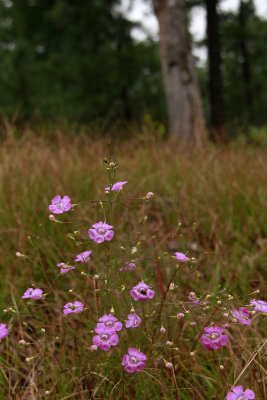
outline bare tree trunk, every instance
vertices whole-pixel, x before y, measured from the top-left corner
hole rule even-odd
[[[206,0],[207,18],[207,38],[208,50],[209,72],[209,86],[210,108],[210,119],[212,131],[212,135],[214,139],[222,139],[225,134],[224,125],[224,114],[223,91],[221,67],[221,49],[220,42],[219,21],[219,17],[217,11],[217,6],[218,0]]]
[[[187,29],[187,20],[186,9],[184,0],[153,0],[154,9],[159,23],[160,33],[160,45],[161,59],[168,111],[169,117],[170,136],[183,145],[193,141],[196,145],[200,145],[205,135],[205,124],[203,114],[202,105],[195,72],[192,54],[191,55],[189,36]]]

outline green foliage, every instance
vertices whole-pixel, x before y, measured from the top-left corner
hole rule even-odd
[[[66,0],[44,0],[30,1],[22,0],[18,2],[0,2],[0,109],[11,116],[15,112],[25,119],[30,118],[34,115],[52,119],[65,116],[73,121],[86,122],[103,118],[110,123],[116,119],[139,120],[149,108],[154,117],[165,119],[165,110],[158,51],[157,47],[153,42],[135,43],[131,36],[131,29],[135,26],[115,10],[119,0],[93,0],[86,2],[79,0],[73,2]]]

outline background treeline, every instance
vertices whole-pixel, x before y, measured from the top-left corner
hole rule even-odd
[[[130,34],[134,24],[115,9],[121,0],[16,0],[0,0],[0,112],[11,117],[16,114],[19,121],[32,121],[42,119],[54,121],[61,117],[73,122],[88,123],[105,121],[107,125],[114,121],[141,122],[148,112],[154,120],[166,123],[167,116],[161,72],[158,44],[149,39],[143,42],[135,42]],[[252,1],[247,1],[236,13],[226,13],[219,10],[221,55],[221,63],[225,119],[228,125],[239,127],[249,124],[260,125],[266,123],[267,81],[267,21],[257,16]],[[210,118],[209,74],[207,66],[198,66],[197,71],[206,115],[208,122]],[[198,5],[206,6],[204,1],[187,1],[188,8]],[[207,45],[206,41],[194,45],[203,46]]]

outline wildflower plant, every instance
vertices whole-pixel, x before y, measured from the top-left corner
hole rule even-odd
[[[240,332],[245,328],[248,336],[250,327],[266,314],[266,304],[263,300],[247,299],[244,304],[220,287],[206,293],[197,293],[183,289],[183,281],[185,273],[192,279],[201,279],[197,260],[184,249],[185,253],[156,250],[151,244],[155,238],[148,232],[142,233],[147,217],[136,222],[137,227],[126,223],[125,216],[130,201],[149,207],[154,203],[152,191],[133,198],[126,195],[131,181],[116,181],[118,165],[112,161],[105,160],[104,165],[109,180],[104,188],[105,198],[73,204],[69,196],[55,196],[48,207],[50,224],[55,222],[52,229],[69,228],[66,237],[70,248],[67,254],[62,254],[59,248],[54,266],[44,266],[41,253],[36,259],[43,273],[43,281],[30,282],[32,287],[24,293],[21,307],[8,310],[18,317],[20,328],[17,340],[25,361],[24,369],[30,368],[28,373],[34,381],[31,388],[40,398],[60,399],[59,393],[64,386],[64,398],[75,398],[77,393],[83,398],[97,399],[128,398],[141,399],[207,399],[206,392],[214,381],[211,365],[217,370],[223,384],[219,396],[215,384],[214,399],[254,399],[255,393],[263,394],[260,379],[250,382],[251,387],[243,391],[243,387],[235,385],[242,383],[244,371],[236,377],[234,368],[223,365],[225,360],[239,357],[237,344],[240,340]],[[12,330],[3,322],[0,326],[0,341],[12,335]],[[90,216],[91,208],[96,206],[99,223]],[[20,253],[19,259],[34,263],[33,257]],[[264,343],[255,343],[255,354],[260,354]],[[79,209],[86,206],[86,217],[79,218]],[[20,384],[22,393],[28,392],[26,380]],[[197,373],[203,366],[207,366],[205,375]],[[43,320],[39,317],[42,312],[45,316]],[[191,377],[189,381],[187,371]]]

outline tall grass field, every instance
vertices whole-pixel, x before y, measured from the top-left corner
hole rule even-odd
[[[10,136],[0,146],[0,255],[1,277],[0,304],[1,324],[5,324],[9,334],[3,334],[0,346],[0,399],[21,400],[37,399],[70,400],[78,399],[185,400],[226,400],[267,399],[266,370],[266,305],[259,309],[252,300],[266,301],[267,237],[267,150],[245,144],[180,150],[172,144],[154,140],[143,142],[138,138],[113,144],[80,136],[71,139],[57,134],[51,140],[24,134],[19,140]],[[109,224],[114,235],[106,236],[103,242],[96,242],[96,233],[88,233],[100,221]],[[71,207],[58,214],[51,211],[51,202],[57,195],[70,197]],[[41,297],[23,296],[28,289],[41,289]],[[77,261],[77,255],[91,251],[87,260]],[[119,191],[112,190],[115,182],[126,182]],[[224,333],[207,333],[219,326]],[[95,228],[100,236],[106,235],[105,229]],[[136,321],[132,326],[126,326],[132,318]],[[141,290],[134,287],[145,284]],[[82,306],[76,309],[76,301]]]

